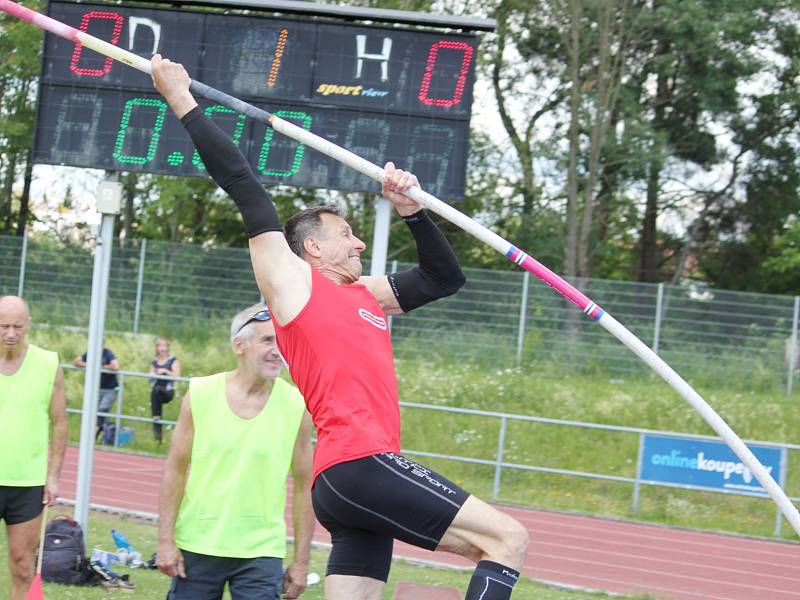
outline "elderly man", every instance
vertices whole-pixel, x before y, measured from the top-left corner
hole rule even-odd
[[[231,323],[230,340],[238,362],[236,370],[191,380],[172,439],[162,479],[159,513],[158,568],[173,578],[168,600],[220,600],[227,582],[233,600],[277,600],[283,591],[285,598],[297,598],[305,590],[314,520],[310,496],[310,484],[313,465],[311,440],[312,424],[299,391],[278,376],[284,364],[276,346],[275,329],[269,312],[264,305],[255,305],[238,313]],[[286,552],[286,527],[284,518],[287,474],[291,471],[293,482],[294,559],[284,574],[281,564]]]
[[[403,193],[418,184],[416,177],[387,163],[382,192],[409,227],[418,249],[419,267],[387,276],[362,278],[360,255],[366,247],[336,210],[329,207],[309,208],[288,220],[283,230],[274,205],[234,143],[204,115],[189,91],[190,79],[182,66],[156,56],[151,60],[154,83],[189,133],[210,175],[237,203],[250,239],[250,254],[258,285],[274,316],[277,341],[311,414],[318,433],[312,497],[317,518],[331,532],[332,546],[325,583],[327,600],[376,600],[382,597],[391,562],[394,538],[425,548],[454,552],[477,563],[467,591],[466,600],[508,600],[518,577],[528,543],[527,530],[513,518],[471,495],[437,473],[401,456],[399,403],[391,340],[385,315],[403,313],[456,292],[465,281],[455,256],[443,234],[415,201]]]
[[[9,561],[12,581],[10,599],[24,600],[34,575],[34,564],[44,504],[54,504],[58,495],[58,484],[67,442],[67,421],[63,377],[57,354],[29,343],[26,337],[32,323],[28,304],[20,297],[3,295],[0,299],[0,421],[0,518],[5,521],[8,541]]]

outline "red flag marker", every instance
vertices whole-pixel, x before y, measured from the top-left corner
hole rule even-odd
[[[42,569],[44,546],[44,538],[47,519],[47,513],[48,505],[45,503],[42,513],[42,520],[39,544],[39,550],[36,568],[36,573],[27,593],[26,600],[44,600],[44,597],[41,573]]]
[[[42,583],[42,577],[40,572],[37,572],[31,585],[27,593],[26,600],[44,600],[43,588]]]

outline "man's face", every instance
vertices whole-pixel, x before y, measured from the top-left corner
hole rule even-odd
[[[12,350],[25,344],[25,338],[30,326],[30,319],[26,309],[22,303],[6,303],[0,307],[0,341],[4,350]]]
[[[274,378],[278,376],[284,364],[280,355],[277,345],[274,326],[271,321],[254,321],[245,326],[249,329],[247,339],[241,341],[241,351],[240,358],[266,378]]]
[[[333,268],[354,281],[358,280],[361,275],[362,269],[360,255],[366,248],[366,244],[354,235],[350,226],[344,219],[335,215],[325,213],[320,216],[322,221],[322,229],[318,242],[322,250],[321,261]]]

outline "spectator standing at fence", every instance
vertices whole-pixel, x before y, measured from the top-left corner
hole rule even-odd
[[[162,425],[160,421],[163,414],[163,405],[171,402],[174,396],[174,381],[157,378],[151,378],[150,382],[152,386],[150,400],[154,436],[157,443],[162,444]],[[181,377],[181,365],[179,360],[171,354],[169,340],[160,336],[155,342],[155,355],[151,362],[150,369],[150,374],[174,377]]]
[[[191,379],[172,438],[161,484],[157,567],[173,578],[168,600],[221,599],[227,582],[233,600],[277,600],[283,591],[285,598],[296,598],[305,590],[314,522],[310,491],[313,468],[311,437],[312,425],[299,390],[279,377],[284,364],[277,349],[275,329],[269,312],[262,303],[239,312],[231,322],[230,341],[238,360],[235,371]],[[290,471],[293,481],[294,558],[284,574],[281,563],[286,553],[285,526],[286,480]]]
[[[118,381],[116,373],[101,372],[100,379],[100,385],[98,401],[98,413],[109,413],[113,407],[117,397],[118,391]],[[102,354],[101,365],[103,370],[115,371],[119,371],[120,365],[118,360],[114,352],[104,346],[102,350]],[[98,415],[95,436],[97,437],[103,430],[107,421],[107,417]],[[86,368],[87,352],[74,359],[73,364],[79,367]]]
[[[0,297],[0,518],[6,522],[9,565],[11,576],[10,600],[24,600],[34,575],[34,558],[38,544],[43,504],[52,505],[58,496],[58,483],[67,441],[67,421],[62,370],[56,353],[45,350],[28,342],[27,336],[31,323],[30,311],[25,300],[15,296]]]
[[[304,395],[318,431],[312,495],[316,516],[333,538],[325,585],[327,600],[379,600],[390,570],[394,538],[428,549],[454,552],[477,563],[465,600],[509,600],[529,544],[527,530],[515,519],[482,501],[435,472],[400,455],[400,411],[392,345],[386,316],[406,312],[457,292],[465,280],[448,241],[420,205],[404,192],[419,185],[415,176],[386,163],[382,191],[409,228],[417,246],[419,266],[390,276],[363,277],[360,256],[366,247],[334,207],[321,206],[300,211],[282,226],[275,206],[236,145],[201,110],[189,90],[190,79],[183,67],[155,55],[151,64],[155,84],[190,135],[210,175],[235,200],[250,239],[250,255],[258,286],[274,314],[276,335],[293,378]]]

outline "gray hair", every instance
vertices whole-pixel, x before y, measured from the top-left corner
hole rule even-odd
[[[283,228],[285,237],[290,247],[295,254],[302,258],[305,256],[304,243],[306,238],[314,236],[319,236],[322,224],[321,215],[326,214],[342,217],[341,211],[337,205],[333,204],[327,204],[309,208],[301,211],[288,219],[285,223]]]
[[[267,308],[264,303],[259,302],[244,309],[236,314],[231,323],[230,330],[230,342],[232,347],[236,338],[246,342],[252,335],[252,328],[246,328],[240,332],[239,330],[243,325],[249,319],[258,312]]]

